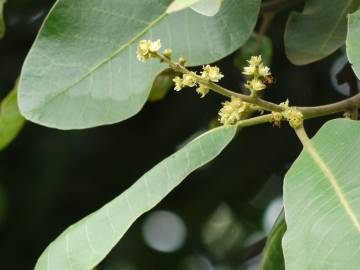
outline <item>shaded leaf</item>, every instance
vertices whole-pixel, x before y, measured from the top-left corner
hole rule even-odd
[[[2,38],[4,36],[5,32],[5,24],[3,12],[4,4],[5,4],[5,0],[0,0],[0,38]]]
[[[348,58],[357,77],[360,79],[360,9],[349,16],[348,27],[348,35],[346,43],[347,49],[347,54]]]
[[[171,80],[175,77],[175,73],[172,69],[167,69],[163,71],[158,75],[156,77],[151,88],[150,94],[148,99],[150,102],[154,102],[162,100],[167,94],[169,90],[173,89],[174,85],[173,81]]]
[[[4,149],[17,135],[23,126],[25,121],[25,119],[20,115],[17,103],[17,88],[15,87],[5,98],[4,100],[0,102],[0,150]]]
[[[286,54],[291,62],[298,65],[305,65],[319,60],[331,54],[345,42],[346,34],[346,16],[350,11],[352,7],[352,0],[307,0],[304,9],[302,13],[294,12],[289,16],[284,36]]]
[[[52,243],[48,247],[41,256],[35,268],[37,270],[89,270],[94,268],[110,251],[121,238],[131,225],[138,217],[152,208],[158,203],[173,189],[178,185],[193,171],[215,158],[232,139],[237,131],[235,126],[214,129],[200,136],[169,157],[161,162],[145,174],[126,191],[100,209],[70,227],[65,231]]]
[[[233,52],[247,40],[255,25],[260,6],[260,0],[226,0],[216,16],[206,17],[188,9],[168,15],[166,11],[171,1],[167,0],[132,1],[122,0],[109,0],[105,1],[91,0],[74,1],[70,0],[59,0],[48,17],[26,60],[21,74],[19,100],[21,112],[27,119],[46,126],[64,129],[77,129],[118,122],[131,117],[139,111],[147,99],[153,79],[165,66],[152,59],[145,64],[136,60],[136,49],[139,39],[161,39],[164,48],[169,47],[174,51],[174,59],[180,56],[187,57],[189,65],[199,65],[217,60]]]
[[[283,241],[283,246],[286,268],[288,270],[319,269],[334,270],[337,269],[358,270],[360,263],[360,191],[359,187],[360,177],[359,157],[360,153],[360,122],[342,119],[328,121],[313,138],[307,149],[302,152],[286,175],[284,189],[284,204],[287,228]]]
[[[201,0],[191,6],[191,8],[200,14],[204,15],[205,16],[212,16],[216,15],[219,11],[223,0]]]
[[[284,211],[282,210],[275,223],[272,229],[267,238],[266,245],[263,252],[263,257],[260,270],[283,270],[285,269],[283,253],[282,248],[282,239],[284,234],[286,230],[286,227]]]

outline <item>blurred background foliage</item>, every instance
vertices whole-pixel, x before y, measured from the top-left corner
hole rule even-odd
[[[212,93],[201,101],[193,90],[179,93],[167,90],[172,87],[168,77],[172,74],[166,71],[158,81],[149,101],[138,115],[124,122],[114,125],[79,131],[61,131],[43,127],[27,122],[21,133],[13,143],[0,153],[0,269],[32,269],[41,252],[53,239],[69,225],[95,210],[119,194],[149,169],[193,137],[212,126],[223,98]],[[267,125],[243,129],[222,156],[194,173],[152,211],[140,218],[106,259],[98,268],[102,270],[182,269],[186,270],[245,269],[258,269],[265,235],[271,228],[282,207],[282,183],[285,172],[300,152],[301,147],[291,129],[285,125],[280,129]],[[357,82],[347,64],[343,49],[316,63],[300,67],[292,65],[284,55],[283,36],[286,20],[290,11],[303,8],[299,0],[297,6],[285,9],[272,18],[266,31],[261,30],[263,18],[258,21],[257,32],[266,32],[267,37],[253,36],[243,48],[216,63],[226,76],[222,82],[229,89],[240,89],[243,81],[240,71],[245,59],[251,54],[262,53],[267,64],[271,65],[276,82],[266,94],[266,98],[275,102],[281,102],[288,98],[296,105],[319,105],[342,99],[355,90]],[[12,88],[27,54],[43,20],[54,2],[47,0],[11,0],[5,4],[6,35],[0,42],[0,99],[4,98]],[[309,121],[309,134],[313,133],[326,119]]]

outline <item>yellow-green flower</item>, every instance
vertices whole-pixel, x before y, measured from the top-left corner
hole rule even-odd
[[[183,79],[178,76],[177,75],[174,79],[173,77],[173,81],[175,85],[174,91],[175,89],[175,91],[179,91],[184,87],[183,80]]]
[[[243,74],[249,76],[254,76],[256,73],[256,66],[254,65],[250,65],[246,67],[244,67],[244,69],[242,73]]]
[[[138,60],[144,62],[150,58],[151,57],[151,53],[155,53],[161,48],[161,44],[160,40],[158,40],[154,42],[150,40],[141,40],[137,48],[137,56]]]
[[[168,48],[164,50],[163,55],[168,58],[171,58],[172,54],[172,50]]]
[[[266,85],[259,79],[255,78],[253,79],[249,81],[247,81],[246,85],[245,83],[245,87],[251,91],[260,91],[265,89],[266,87]]]
[[[232,96],[230,101],[224,101],[223,106],[220,110],[218,114],[219,114],[219,121],[224,125],[230,125],[234,124],[240,120],[243,113],[249,110],[249,103],[245,102],[242,102],[239,98]]]
[[[258,75],[262,77],[266,77],[271,75],[270,68],[266,66],[265,67],[263,63],[261,63],[258,67]]]
[[[190,87],[194,87],[196,84],[196,74],[194,72],[190,72],[192,73],[183,74],[183,79],[182,77],[183,83],[183,85]]]
[[[280,106],[284,108],[284,111],[282,112],[282,116],[289,121],[290,126],[294,128],[300,128],[303,122],[303,114],[294,107],[290,107],[289,105],[289,101],[288,100],[284,101],[286,102],[280,103]]]
[[[248,62],[250,66],[256,66],[260,65],[261,61],[262,63],[262,59],[261,55],[257,56],[251,56],[250,60],[247,60],[247,62]]]
[[[207,80],[215,82],[220,82],[218,81],[224,77],[224,76],[220,71],[220,70],[217,66],[213,66],[213,67],[209,65],[205,65],[207,66],[203,67],[203,71],[201,73],[201,77]]]
[[[196,92],[201,95],[199,96],[202,98],[206,96],[209,92],[210,89],[204,85],[201,84],[200,83],[198,88],[196,88]]]

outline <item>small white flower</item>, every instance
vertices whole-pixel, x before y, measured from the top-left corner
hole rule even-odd
[[[256,72],[256,66],[254,65],[250,65],[246,67],[245,66],[243,71],[242,74],[250,76],[253,76]]]
[[[266,66],[265,67],[263,63],[261,63],[258,67],[258,72],[259,76],[266,77],[271,75],[270,68]]]
[[[249,66],[256,66],[260,65],[261,61],[262,63],[262,59],[261,55],[257,56],[251,56],[251,59],[246,61],[251,65]]]
[[[150,44],[149,51],[153,53],[158,52],[161,47],[161,43],[159,39],[157,41],[153,42],[150,41]]]

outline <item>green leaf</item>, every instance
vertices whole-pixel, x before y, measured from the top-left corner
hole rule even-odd
[[[174,86],[173,80],[172,80],[175,76],[176,73],[172,70],[170,69],[166,69],[156,76],[156,77],[151,88],[150,94],[148,100],[151,102],[156,102],[161,100],[167,95],[168,91],[172,89]]]
[[[205,16],[212,16],[216,15],[219,11],[223,0],[201,0],[191,6],[191,8],[200,14],[204,15]]]
[[[138,61],[136,57],[136,50],[139,39],[161,39],[164,48],[172,48],[175,60],[180,56],[187,58],[189,65],[199,65],[217,60],[233,52],[247,40],[255,25],[260,6],[260,0],[228,0],[224,2],[216,16],[209,17],[203,16],[190,9],[186,9],[169,15],[165,12],[171,1],[167,0],[132,1],[122,0],[109,0],[105,1],[91,0],[74,1],[70,0],[59,0],[48,17],[25,62],[21,76],[19,96],[20,110],[27,119],[46,126],[64,129],[77,129],[118,122],[126,119],[136,114],[147,100],[153,79],[166,66],[152,59],[145,64]]]
[[[3,14],[3,10],[5,2],[5,0],[0,0],[0,38],[2,38],[5,34],[5,23]]]
[[[131,225],[139,216],[148,211],[161,201],[168,193],[178,185],[192,172],[217,156],[232,139],[235,135],[236,131],[236,127],[232,126],[230,127],[222,127],[214,129],[200,136],[169,157],[161,162],[145,174],[134,184],[129,189],[97,211],[71,226],[65,231],[52,243],[48,247],[41,256],[34,270],[88,270],[92,269],[105,257],[121,238]]]
[[[23,126],[25,121],[23,117],[20,115],[17,103],[17,87],[14,88],[5,98],[0,104],[0,150],[3,150],[17,135]]]
[[[286,227],[284,211],[282,211],[278,217],[271,231],[268,236],[267,241],[263,253],[263,257],[260,270],[285,270],[284,260],[282,248],[281,244],[283,236],[286,230]]]
[[[348,34],[346,43],[347,49],[347,55],[350,62],[355,73],[360,80],[360,10],[356,11],[358,12],[355,12],[349,16],[348,25]]]
[[[329,55],[343,45],[346,37],[346,15],[351,10],[352,0],[308,0],[302,13],[294,12],[289,16],[285,32],[285,48],[288,59],[293,63],[299,65],[305,65],[319,60]]]
[[[320,269],[333,270],[358,270],[360,265],[360,169],[359,165],[360,145],[360,122],[342,119],[337,119],[326,123],[314,137],[292,166],[285,178],[284,195],[284,204],[287,228],[283,241],[283,246],[286,268],[288,270]]]

